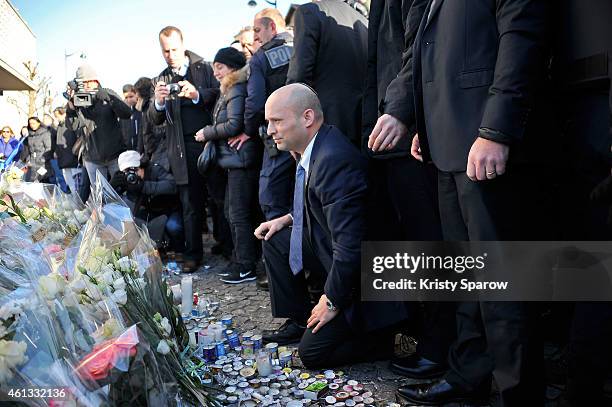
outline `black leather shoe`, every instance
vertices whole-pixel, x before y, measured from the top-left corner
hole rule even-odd
[[[199,268],[201,263],[193,260],[185,260],[182,267],[182,272],[185,273],[191,273],[196,272]]]
[[[268,279],[267,275],[261,275],[263,276],[258,276],[256,283],[257,287],[262,290],[267,291],[269,291],[269,286]]]
[[[486,397],[483,396],[465,392],[453,386],[442,378],[441,380],[427,384],[413,384],[400,387],[397,391],[397,395],[411,403],[419,405],[434,406],[443,405],[449,403],[468,403],[479,406],[486,404]]]
[[[276,330],[263,331],[262,335],[262,339],[264,343],[268,343],[272,342],[282,346],[285,345],[299,342],[306,328],[299,325],[292,320],[288,319]]]
[[[446,366],[416,355],[412,355],[407,357],[395,360],[390,363],[390,370],[397,374],[414,379],[426,380],[441,377],[447,372]]]

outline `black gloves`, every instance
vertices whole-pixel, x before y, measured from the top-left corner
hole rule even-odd
[[[128,193],[133,194],[138,194],[142,192],[144,185],[144,180],[139,177],[137,177],[137,182],[134,184],[127,183],[127,189]]]
[[[105,101],[110,102],[110,95],[106,89],[102,88],[100,89],[99,89],[96,95],[96,98],[101,101]]]
[[[125,172],[117,171],[113,176],[111,179],[110,183],[111,185],[119,195],[123,194],[126,190],[128,186],[128,185]]]

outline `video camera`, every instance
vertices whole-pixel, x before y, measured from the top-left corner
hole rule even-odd
[[[93,105],[95,97],[97,91],[89,91],[85,89],[83,81],[78,81],[76,79],[68,82],[68,86],[74,93],[73,99],[73,103],[75,107],[88,107]],[[70,99],[69,95],[65,91],[63,96],[67,99]]]

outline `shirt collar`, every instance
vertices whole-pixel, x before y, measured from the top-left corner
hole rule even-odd
[[[173,69],[172,71],[174,74],[182,76],[186,76],[189,66],[190,62],[188,57],[186,55],[185,58],[183,65],[179,68],[178,72],[175,72]]]
[[[303,167],[305,171],[306,175],[308,175],[309,168],[311,155],[315,140],[318,134],[318,131],[313,137],[309,143],[301,156],[299,165]]]

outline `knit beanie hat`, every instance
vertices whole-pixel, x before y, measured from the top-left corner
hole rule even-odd
[[[218,62],[226,65],[230,68],[235,69],[239,69],[243,68],[246,64],[246,59],[244,54],[234,48],[230,47],[226,47],[219,50],[216,55],[213,62]]]
[[[91,65],[87,64],[82,64],[84,65],[79,66],[76,72],[76,79],[82,81],[98,80],[97,74],[93,67]]]

